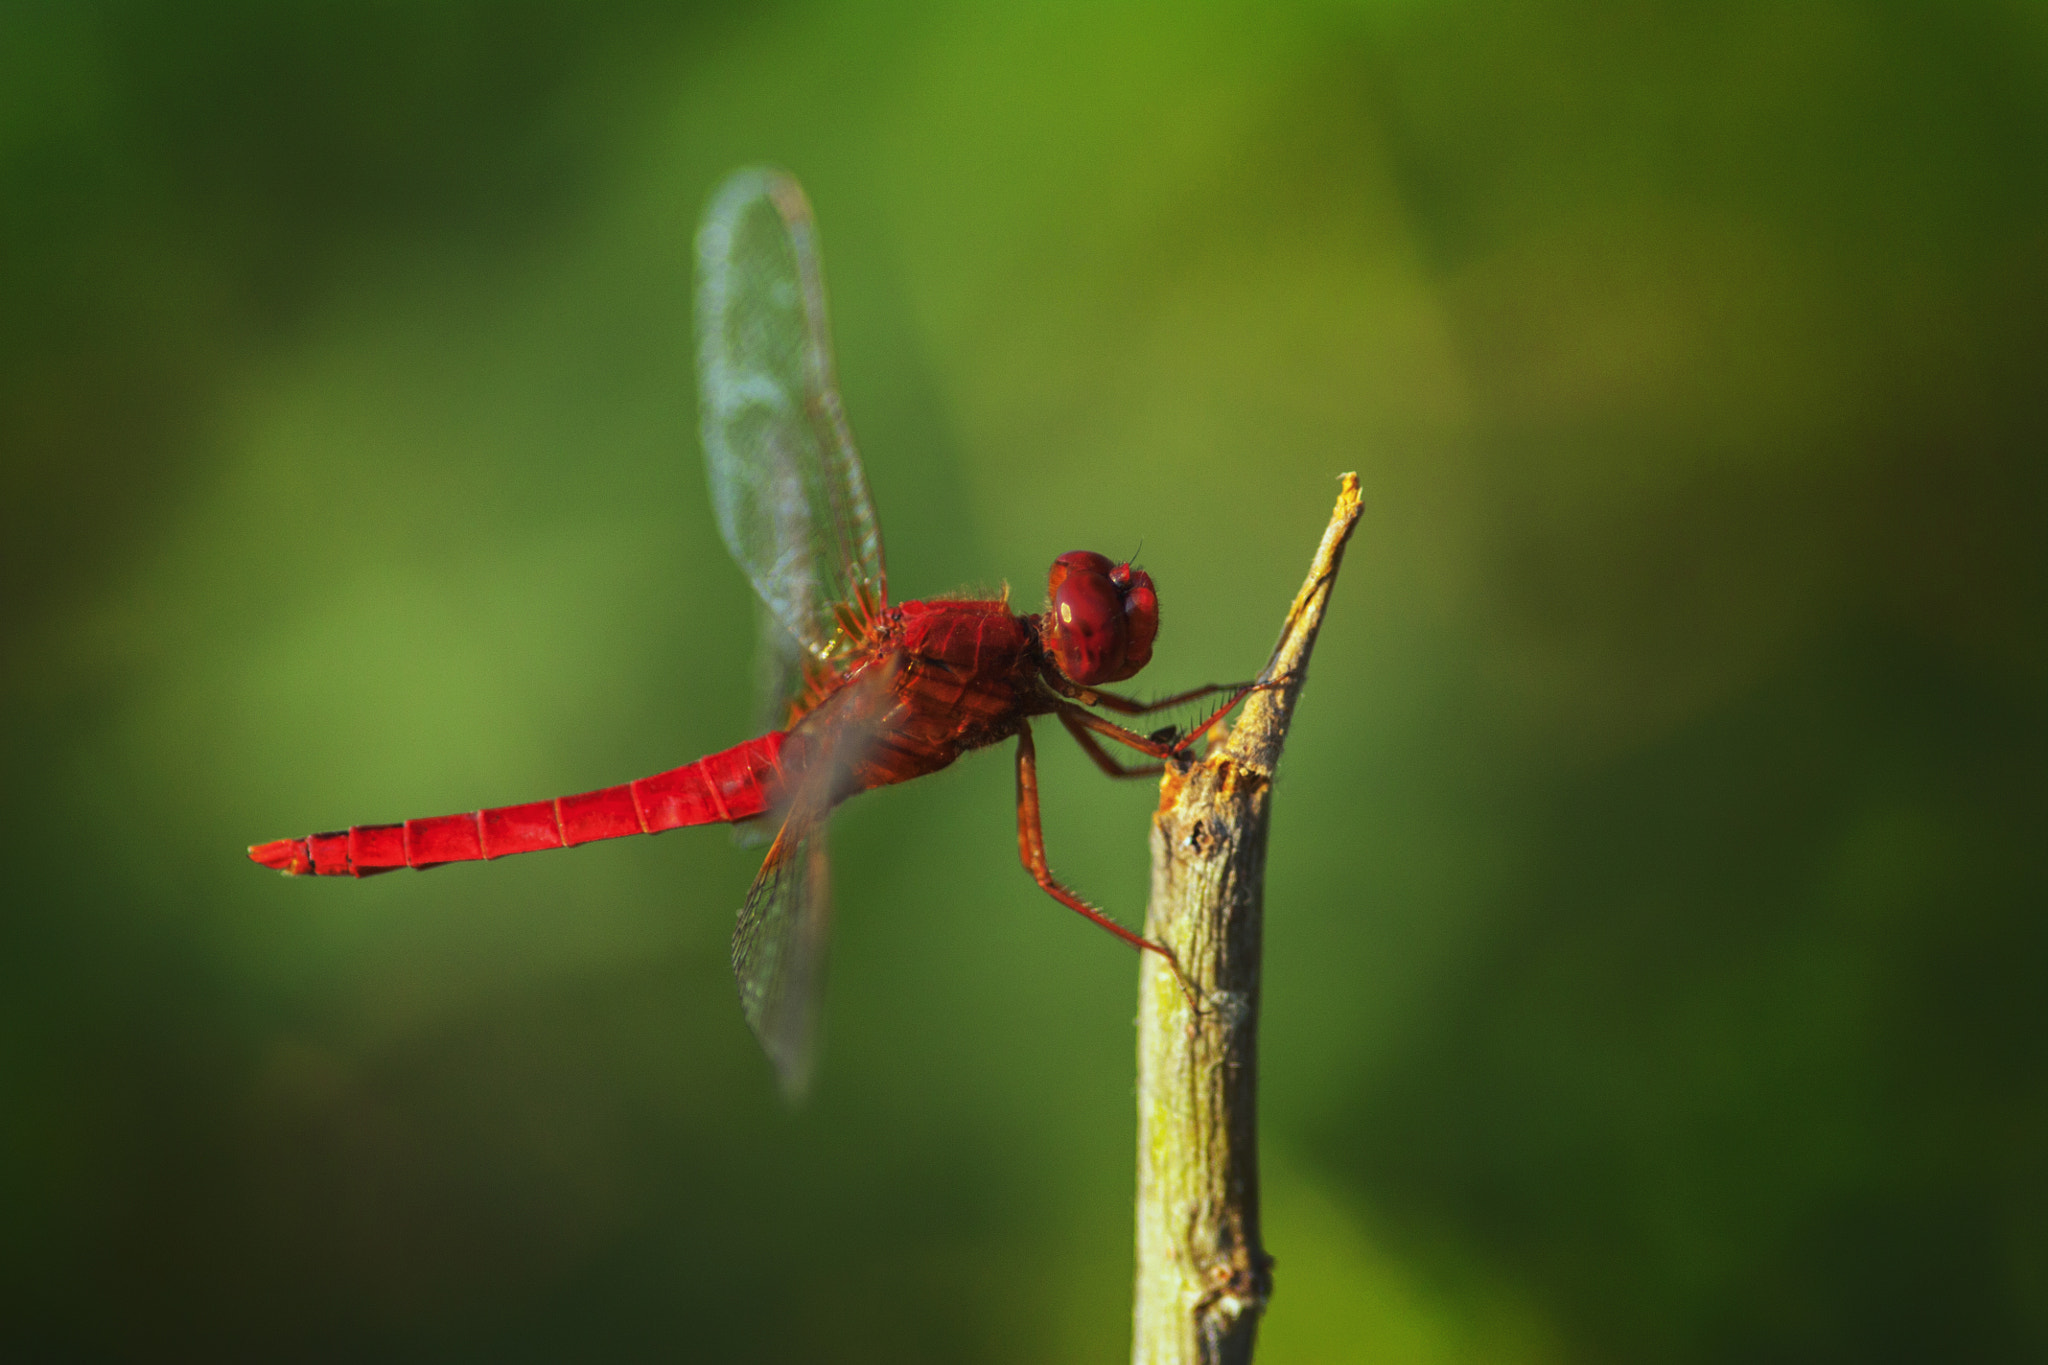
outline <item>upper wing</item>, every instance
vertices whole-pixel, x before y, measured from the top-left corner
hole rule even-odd
[[[813,657],[826,661],[858,645],[860,628],[887,604],[882,541],[863,471],[837,392],[814,219],[797,181],[779,169],[751,168],[733,173],[714,195],[698,234],[697,330],[702,434],[716,514],[724,539],[778,624]]]
[[[757,699],[756,728],[764,731],[788,729],[800,715],[791,708],[805,692],[804,665],[812,657],[766,604],[756,599],[757,630],[755,691]]]

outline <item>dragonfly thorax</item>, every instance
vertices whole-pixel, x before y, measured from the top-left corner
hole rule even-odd
[[[1055,559],[1049,575],[1047,610],[1040,631],[1048,654],[1061,673],[1077,685],[1089,687],[1128,679],[1148,663],[1158,628],[1158,600],[1150,575],[1126,562],[1119,564],[1096,552],[1074,551]]]

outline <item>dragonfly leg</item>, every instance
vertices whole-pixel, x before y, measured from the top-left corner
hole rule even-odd
[[[1113,920],[1060,884],[1051,872],[1046,857],[1041,823],[1034,744],[1028,723],[1020,729],[1017,756],[1017,790],[1019,855],[1024,866],[1045,893],[1135,948],[1157,954],[1165,960],[1195,1013],[1200,1014],[1199,997],[1170,948],[1140,935]]]
[[[1163,771],[1163,763],[1126,766],[1106,751],[1098,740],[1069,715],[1060,714],[1061,722],[1082,748],[1103,772],[1113,778],[1127,779],[1154,776]]]
[[[1055,708],[1057,713],[1099,734],[1164,760],[1179,757],[1197,740],[1233,709],[1254,692],[1284,685],[1285,679],[1271,679],[1239,685],[1225,702],[1207,717],[1179,737],[1168,742],[1171,731],[1156,732],[1154,736],[1144,736],[1096,716],[1073,703],[1067,702]],[[1190,697],[1223,689],[1214,687],[1196,690]],[[1171,704],[1173,699],[1158,704]]]
[[[1221,692],[1229,692],[1242,696],[1256,689],[1257,683],[1234,683],[1230,684],[1210,684],[1149,702],[1140,702],[1135,699],[1097,689],[1089,689],[1097,704],[1108,710],[1125,715],[1140,715],[1166,709]]]
[[[1165,739],[1143,735],[1095,715],[1075,703],[1061,701],[1053,710],[1069,725],[1115,741],[1156,759],[1164,760],[1174,755],[1175,745]]]
[[[1289,678],[1263,679],[1240,685],[1225,702],[1200,723],[1192,727],[1173,744],[1171,752],[1173,756],[1181,755],[1200,737],[1254,692],[1283,686]]]

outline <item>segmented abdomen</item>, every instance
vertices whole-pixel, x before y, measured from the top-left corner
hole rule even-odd
[[[254,861],[292,875],[369,875],[402,867],[421,869],[451,862],[485,859],[690,826],[743,820],[766,812],[774,799],[785,732],[773,732],[673,770],[615,787],[557,799],[392,824],[364,826],[254,846],[248,852]]]

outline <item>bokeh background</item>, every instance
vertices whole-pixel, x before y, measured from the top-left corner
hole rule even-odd
[[[1369,497],[1281,776],[1271,850],[1263,1078],[1271,1362],[2025,1360],[2048,1354],[2048,15],[2035,3],[1492,4],[264,3],[10,5],[0,12],[0,867],[0,1340],[21,1358],[1113,1360],[1127,1351],[1135,960],[1037,891],[1016,864],[1007,753],[856,802],[837,823],[839,918],[819,1092],[788,1113],[735,1009],[725,943],[755,859],[712,830],[366,882],[285,883],[243,861],[250,841],[582,790],[650,773],[743,738],[752,714],[749,593],[713,530],[694,432],[689,241],[706,194],[736,164],[774,160],[802,177],[820,212],[844,385],[904,597],[1006,581],[1033,601],[1055,553],[1140,548],[1166,605],[1153,689],[1246,675],[1264,658],[1345,469]],[[1041,740],[1054,866],[1127,921],[1142,913],[1150,788],[1105,782],[1055,733]]]

